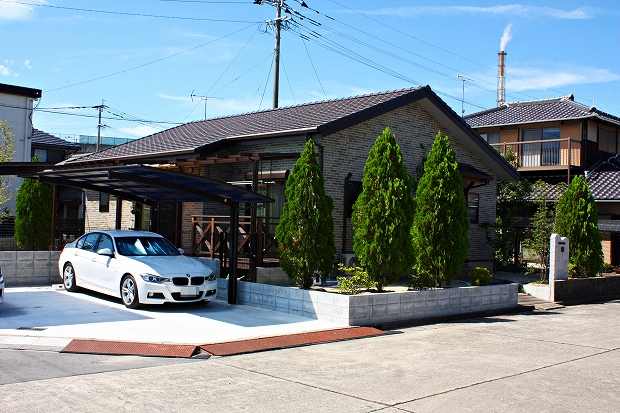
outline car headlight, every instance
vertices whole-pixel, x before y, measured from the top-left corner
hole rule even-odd
[[[206,281],[212,282],[216,280],[216,275],[215,273],[211,273],[209,276],[205,277],[208,280]]]
[[[171,278],[162,277],[158,275],[146,274],[140,274],[140,276],[144,281],[154,283],[160,283],[169,282]]]

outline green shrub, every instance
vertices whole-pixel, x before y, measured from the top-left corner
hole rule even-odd
[[[613,273],[614,271],[614,267],[609,263],[604,263],[601,272],[604,273]]]
[[[486,285],[490,283],[493,277],[492,273],[485,267],[475,267],[470,271],[469,275],[471,280],[471,284],[475,286],[481,286]]]
[[[338,269],[350,275],[346,276],[337,277],[339,284],[339,291],[345,294],[352,295],[360,293],[362,289],[370,289],[376,287],[376,284],[362,267],[346,267],[342,264],[339,264]]]

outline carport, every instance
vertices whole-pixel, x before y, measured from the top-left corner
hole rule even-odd
[[[239,212],[241,203],[251,204],[253,209],[258,203],[271,203],[275,200],[252,191],[223,182],[200,176],[167,169],[137,164],[136,165],[110,166],[90,168],[48,170],[38,173],[39,181],[53,184],[92,190],[109,194],[120,198],[153,206],[160,202],[198,202],[211,201],[230,207],[230,228],[236,228],[239,220]],[[236,304],[237,288],[237,231],[231,231],[229,290],[228,299],[229,304]]]

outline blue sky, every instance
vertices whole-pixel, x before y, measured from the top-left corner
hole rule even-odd
[[[505,44],[507,101],[529,100],[574,94],[577,101],[620,117],[620,1],[525,1],[520,3],[497,1],[433,1],[305,0],[309,8],[303,8],[297,0],[286,0],[288,6],[300,13],[282,34],[282,65],[280,71],[280,106],[284,106],[428,84],[460,115],[464,76],[465,114],[496,106],[497,60],[502,38]],[[206,95],[208,118],[271,108],[272,98],[274,36],[264,22],[275,17],[275,8],[268,4],[256,5],[251,1],[168,0],[0,0],[0,82],[44,90],[33,119],[35,127],[58,136],[97,133],[97,110],[91,107],[105,103],[103,136],[140,137],[186,122],[204,119]]]

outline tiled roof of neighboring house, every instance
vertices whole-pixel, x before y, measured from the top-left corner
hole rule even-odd
[[[60,149],[65,150],[76,151],[80,149],[79,145],[71,143],[50,134],[34,128],[33,127],[31,141],[33,147],[53,149]]]
[[[464,117],[464,119],[472,128],[517,124],[532,123],[546,121],[575,119],[594,118],[620,126],[620,118],[598,110],[593,107],[589,107],[574,101],[574,95],[567,95],[567,96],[549,99],[525,101],[520,102],[506,103],[498,107],[471,114]]]
[[[620,201],[620,159],[617,155],[605,161],[601,162],[590,171],[586,172],[586,179],[592,195],[597,202]],[[550,200],[556,200],[560,197],[557,186],[559,182],[565,182],[566,177],[556,177],[551,180],[547,178],[544,180],[549,183],[545,190],[535,190],[531,196],[532,199],[541,199],[543,196]]]

